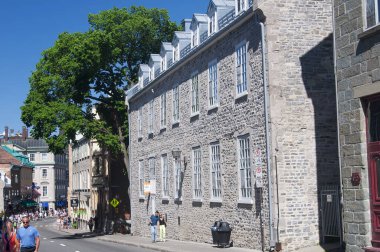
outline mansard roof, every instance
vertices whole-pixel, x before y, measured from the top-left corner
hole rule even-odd
[[[169,42],[162,42],[161,47],[161,52],[162,50],[167,51],[171,51],[173,48],[172,44]]]
[[[208,16],[205,14],[193,14],[192,22],[204,23],[205,21],[207,24],[208,20]]]
[[[174,41],[177,39],[190,39],[191,34],[190,32],[180,31],[175,31],[174,37],[173,40]]]
[[[148,65],[146,64],[140,64],[139,66],[140,70],[138,71],[142,72],[146,72],[151,70],[150,69]]]
[[[209,3],[207,10],[207,14],[208,13],[214,8],[223,7],[228,7],[235,6],[235,0],[211,0]]]
[[[158,54],[151,54],[150,57],[149,63],[150,61],[150,63],[153,62],[160,62],[161,60],[161,56]]]

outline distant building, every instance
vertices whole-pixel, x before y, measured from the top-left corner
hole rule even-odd
[[[14,207],[20,200],[28,198],[33,198],[33,192],[31,187],[32,183],[32,179],[33,169],[34,165],[29,161],[27,157],[5,146],[0,146],[0,179],[2,182],[4,187],[2,196],[4,200],[4,204],[5,208],[10,202]]]
[[[23,126],[22,135],[9,136],[7,126],[5,129],[5,135],[1,142],[5,145],[10,147],[27,156],[29,159],[35,166],[33,174],[33,181],[39,188],[38,190],[41,195],[39,199],[42,209],[55,209],[67,207],[68,168],[67,153],[59,154],[55,154],[49,151],[48,145],[44,139],[35,139],[28,137],[27,129]]]

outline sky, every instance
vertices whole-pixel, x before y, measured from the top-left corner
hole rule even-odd
[[[20,108],[29,91],[29,86],[28,79],[39,60],[42,52],[52,46],[60,33],[65,32],[79,32],[86,31],[89,27],[87,20],[88,14],[94,14],[115,7],[121,8],[135,5],[150,8],[160,8],[167,9],[172,21],[179,23],[185,18],[191,18],[193,13],[205,13],[209,0],[32,0],[1,0],[0,9],[0,133],[4,132],[4,127],[7,126],[16,132],[21,131],[23,124],[20,118],[21,114]]]

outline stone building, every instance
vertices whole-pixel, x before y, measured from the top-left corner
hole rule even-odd
[[[380,155],[380,42],[380,8],[379,1],[372,0],[360,1],[334,1],[334,18],[335,22],[334,31],[335,43],[338,114],[343,200],[343,236],[347,251],[380,251],[380,203],[379,199],[380,191],[379,187]]]
[[[172,41],[162,43],[161,52],[153,52],[149,64],[140,66],[139,82],[127,92],[127,103],[129,107],[131,200],[132,229],[133,235],[150,236],[147,222],[150,214],[156,210],[162,211],[167,217],[169,238],[202,242],[210,242],[211,236],[210,228],[214,221],[221,219],[233,225],[232,238],[235,246],[257,250],[280,249],[284,251],[294,251],[300,248],[317,246],[324,241],[323,218],[320,214],[321,192],[327,186],[339,187],[339,175],[334,72],[333,66],[332,5],[330,1],[280,1],[211,0],[205,14],[196,14],[183,22],[184,30],[175,33]],[[340,202],[335,196],[331,201]],[[339,230],[339,222],[335,226]]]

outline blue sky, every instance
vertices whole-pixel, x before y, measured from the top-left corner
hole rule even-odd
[[[23,124],[20,119],[20,107],[26,97],[29,90],[29,86],[28,79],[40,57],[42,51],[52,46],[58,35],[63,32],[71,32],[84,31],[88,29],[87,17],[89,13],[94,13],[115,7],[128,7],[134,5],[141,5],[150,8],[154,7],[167,9],[172,20],[178,23],[185,18],[191,18],[193,13],[205,13],[207,8],[208,0],[123,0],[11,0],[1,0],[0,11],[0,133],[3,132],[5,126],[15,130],[15,132],[20,131]]]

